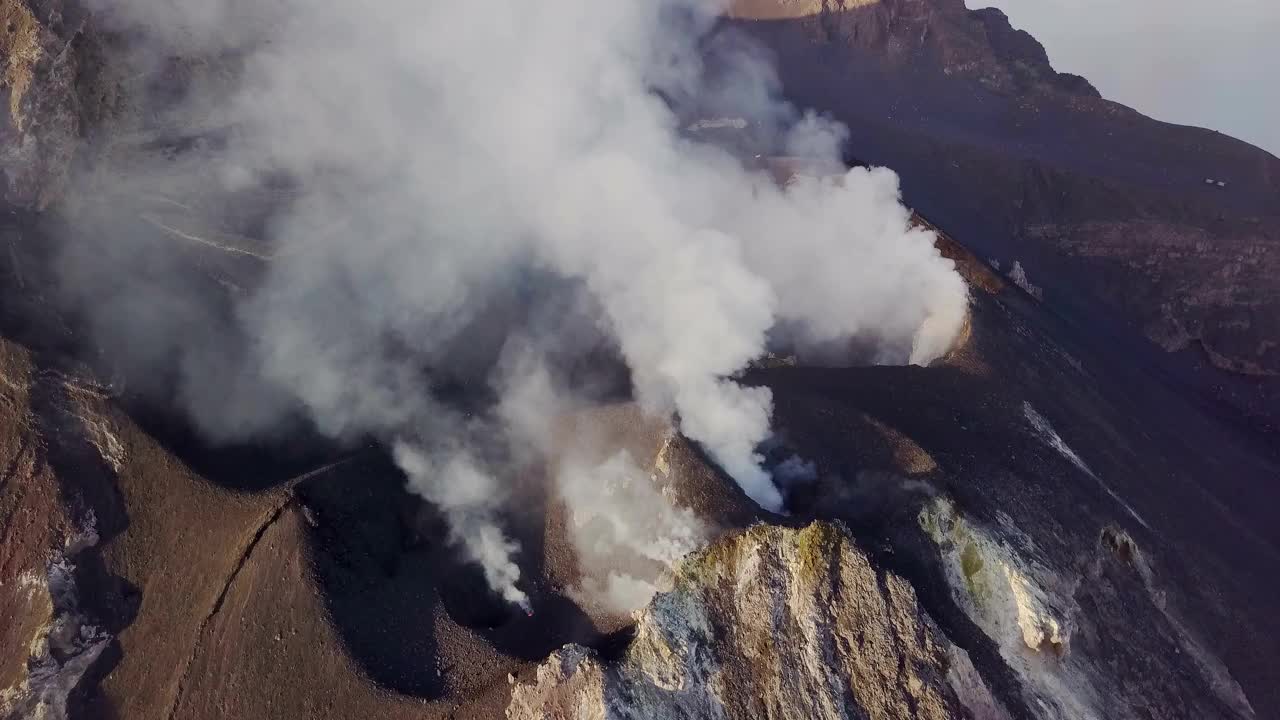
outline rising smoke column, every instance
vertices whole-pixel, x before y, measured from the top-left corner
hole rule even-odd
[[[566,535],[576,548],[581,576],[578,590],[587,604],[596,602],[613,613],[628,613],[643,607],[657,591],[661,572],[708,542],[713,533],[691,510],[675,506],[661,495],[658,477],[643,470],[626,451],[619,451],[599,462],[584,462],[570,453],[558,471],[557,488],[570,513]]]
[[[528,596],[516,587],[521,573],[512,558],[518,546],[504,534],[495,521],[496,509],[504,499],[499,483],[463,450],[444,456],[443,463],[436,465],[432,457],[410,444],[400,441],[393,445],[393,458],[407,475],[410,488],[434,504],[449,518],[451,539],[465,549],[468,559],[482,567],[487,583],[509,602],[529,609]]]
[[[729,64],[710,84],[698,48],[721,7],[702,0],[499,0],[488,3],[423,0],[275,2],[130,0],[100,7],[103,16],[152,38],[154,57],[185,47],[194,37],[209,55],[236,57],[235,81],[197,85],[169,120],[229,128],[226,144],[201,157],[195,184],[224,195],[287,176],[294,193],[265,230],[272,251],[263,276],[238,301],[237,323],[251,341],[235,362],[237,382],[255,390],[236,394],[180,393],[199,423],[215,436],[233,437],[299,410],[321,431],[337,439],[372,435],[391,445],[414,490],[447,511],[455,538],[500,593],[518,603],[516,548],[495,522],[511,441],[536,438],[502,412],[467,417],[442,402],[425,368],[487,372],[479,383],[507,400],[513,364],[475,362],[478,334],[505,305],[546,306],[548,286],[575,288],[589,299],[532,345],[533,364],[553,368],[584,334],[603,336],[627,364],[636,397],[649,413],[677,416],[681,432],[698,443],[764,508],[779,510],[782,502],[756,449],[770,434],[772,399],[768,389],[741,385],[733,378],[775,338],[803,347],[872,339],[883,362],[928,362],[944,351],[959,330],[967,300],[963,284],[924,231],[911,230],[892,172],[853,170],[842,178],[802,180],[784,188],[722,151],[685,137],[672,103],[710,97],[776,135],[776,147],[836,164],[844,130],[817,115],[800,113],[778,98],[777,79],[746,43],[720,60]],[[555,381],[521,397],[521,418],[550,418],[576,389]],[[180,167],[134,161],[120,184],[165,190]],[[224,366],[195,357],[198,368]]]

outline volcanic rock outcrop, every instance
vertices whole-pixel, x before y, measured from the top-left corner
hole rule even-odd
[[[947,718],[963,716],[965,706],[990,710],[998,707],[962,652],[950,644],[919,606],[909,582],[876,568],[841,527],[818,522],[800,529],[759,525],[686,559],[674,573],[673,589],[657,596],[637,618],[633,638],[620,658],[610,661],[585,648],[572,645],[554,653],[530,681],[517,686],[506,714],[511,720],[674,717],[881,718]]]

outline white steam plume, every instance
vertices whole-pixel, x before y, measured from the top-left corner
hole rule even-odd
[[[557,489],[569,512],[568,534],[577,551],[582,578],[579,590],[587,599],[599,601],[612,612],[627,613],[643,607],[658,589],[657,582],[662,572],[684,556],[704,545],[710,536],[710,531],[690,510],[677,507],[659,491],[657,478],[643,471],[626,451],[620,451],[595,466],[573,456],[561,467],[557,477]]]
[[[161,116],[179,129],[225,127],[225,144],[195,152],[190,160],[131,157],[110,183],[116,192],[171,193],[180,186],[201,197],[244,196],[286,177],[290,190],[260,232],[270,243],[265,271],[245,283],[232,329],[250,340],[234,353],[205,341],[203,298],[185,281],[121,282],[133,270],[129,251],[109,281],[100,277],[101,254],[68,255],[66,274],[93,309],[103,345],[143,305],[163,338],[134,327],[126,336],[133,365],[177,361],[177,394],[204,428],[219,438],[261,432],[299,411],[331,437],[374,435],[395,445],[412,488],[450,514],[455,537],[500,592],[517,602],[515,548],[494,523],[513,442],[539,444],[531,418],[550,416],[576,389],[574,369],[604,348],[622,356],[637,398],[650,413],[670,414],[760,505],[777,511],[782,503],[756,449],[770,434],[771,392],[733,379],[773,341],[847,351],[851,340],[874,343],[877,361],[926,363],[945,351],[961,326],[967,300],[963,284],[924,231],[911,230],[892,172],[855,170],[835,179],[803,179],[783,188],[723,150],[685,138],[682,112],[730,114],[767,130],[769,149],[838,164],[844,129],[815,115],[801,115],[778,98],[776,79],[746,41],[718,37],[715,63],[704,64],[699,43],[712,28],[720,4],[703,0],[497,0],[487,3],[428,0],[341,1],[104,0],[101,15],[155,41],[135,62],[152,62],[196,39],[208,57],[235,57],[234,70],[193,79],[189,96]],[[437,392],[444,381],[454,387],[494,389],[501,410],[468,420]],[[536,339],[533,364],[502,361],[504,336],[517,326]],[[503,406],[509,390],[541,377],[545,382]]]
[[[439,507],[449,522],[451,537],[466,550],[468,559],[480,565],[489,585],[496,590],[509,602],[528,608],[528,596],[516,587],[521,572],[512,558],[518,546],[506,536],[495,520],[496,510],[505,499],[497,480],[476,465],[475,461],[463,451],[444,458],[442,464],[405,442],[399,441],[393,445],[393,457],[406,474],[411,489]]]

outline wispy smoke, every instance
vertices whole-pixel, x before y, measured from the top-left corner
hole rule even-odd
[[[838,356],[869,345],[877,362],[928,362],[946,350],[962,323],[967,299],[963,283],[924,231],[912,230],[893,173],[880,169],[778,184],[725,150],[694,139],[682,129],[701,116],[741,118],[764,150],[838,164],[844,128],[782,102],[775,77],[748,41],[723,33],[708,41],[720,7],[704,0],[558,0],[476,3],[435,0],[387,0],[379,3],[206,0],[132,0],[103,4],[101,19],[149,40],[132,60],[136,88],[158,98],[159,110],[121,122],[123,138],[81,182],[81,195],[107,199],[77,216],[94,237],[65,253],[65,278],[91,309],[98,342],[135,376],[162,377],[209,435],[228,439],[264,433],[299,415],[332,438],[376,437],[391,445],[414,490],[449,513],[455,538],[503,596],[520,603],[516,549],[495,523],[504,485],[516,458],[546,450],[538,425],[610,381],[601,359],[620,358],[628,370],[630,390],[649,413],[671,415],[762,507],[777,510],[782,502],[756,448],[770,436],[771,393],[734,380],[771,342]],[[618,459],[569,483],[589,490],[591,474],[631,477],[634,464]],[[194,282],[190,254],[199,252],[206,275]],[[589,491],[568,496],[608,512]],[[167,57],[193,49],[199,59],[176,63]]]
[[[439,507],[449,519],[452,539],[466,550],[469,559],[480,565],[490,586],[501,593],[505,600],[528,608],[528,597],[515,586],[520,577],[519,568],[512,559],[517,547],[502,531],[495,522],[495,511],[504,499],[499,483],[463,451],[445,458],[442,464],[433,463],[433,459],[408,444],[397,442],[392,449],[395,460],[406,474],[411,489]]]
[[[612,612],[627,613],[644,606],[657,590],[661,574],[683,556],[699,548],[709,539],[710,531],[690,510],[676,507],[660,493],[661,478],[641,468],[626,451],[619,451],[601,463],[593,465],[573,456],[561,467],[557,477],[557,491],[569,511],[568,534],[580,559],[580,591],[588,601],[596,601]]]

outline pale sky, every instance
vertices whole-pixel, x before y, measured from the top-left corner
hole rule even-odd
[[[1006,12],[1014,26],[1032,33],[1045,47],[1056,70],[1086,76],[1104,96],[1163,121],[1211,128],[1280,154],[1280,0],[966,0],[970,8],[994,6]]]

